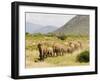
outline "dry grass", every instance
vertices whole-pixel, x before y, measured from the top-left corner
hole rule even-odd
[[[76,61],[76,59],[77,55],[81,53],[81,52],[85,50],[89,50],[89,45],[88,38],[86,37],[75,38],[71,37],[67,37],[67,39],[62,41],[63,40],[58,39],[55,37],[44,37],[46,36],[42,37],[33,37],[35,36],[31,37],[33,36],[29,36],[27,37],[26,38],[26,68],[30,68],[39,67],[37,68],[42,67],[48,67],[63,66],[76,66],[85,65],[89,65],[89,63],[81,63]],[[37,47],[37,43],[41,41],[45,41],[49,43],[56,42],[60,43],[64,43],[70,41],[77,41],[77,40],[81,41],[83,46],[83,48],[75,51],[75,52],[71,54],[67,53],[63,56],[51,57],[46,58],[44,61],[40,61],[38,60],[39,58],[39,53]]]

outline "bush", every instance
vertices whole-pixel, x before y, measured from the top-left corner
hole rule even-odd
[[[50,37],[54,37],[56,36],[52,33],[47,33],[49,34],[45,34],[45,36]]]
[[[58,39],[65,40],[66,39],[66,35],[61,35],[56,37],[60,38]]]
[[[34,37],[34,36],[37,37],[43,37],[45,35],[41,33],[35,33],[31,35]]]
[[[77,56],[77,61],[82,62],[89,62],[89,51],[85,51],[81,53]]]
[[[30,35],[30,33],[26,32],[26,35]]]

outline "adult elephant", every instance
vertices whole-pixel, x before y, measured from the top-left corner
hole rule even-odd
[[[44,47],[42,43],[40,43],[36,46],[38,46],[39,52],[39,56],[40,60],[44,60],[45,56],[46,58],[47,51],[45,47]]]
[[[53,49],[52,48],[45,45],[41,43],[38,44],[39,54],[40,60],[44,60],[44,58],[46,58],[50,56],[53,56]]]

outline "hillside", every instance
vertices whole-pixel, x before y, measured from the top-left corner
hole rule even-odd
[[[89,35],[89,16],[88,15],[84,16],[86,15],[78,15],[73,18],[68,22],[61,27],[52,33],[54,33],[58,35],[60,34],[61,35],[62,34],[71,35],[69,34],[74,35]]]
[[[35,31],[41,28],[43,28],[43,26],[41,26],[41,25],[28,22],[26,24],[26,32],[30,33],[31,34],[37,32]]]
[[[46,34],[54,31],[58,28],[57,27],[51,26],[46,26],[44,27],[43,27],[39,29],[36,30],[35,33],[39,33]]]
[[[39,33],[46,34],[54,31],[57,30],[57,27],[48,25],[49,26],[43,26],[41,25],[28,22],[26,24],[26,32],[31,33],[29,34]]]

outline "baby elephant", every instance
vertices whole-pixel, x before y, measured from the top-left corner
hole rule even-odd
[[[46,54],[48,58],[49,55],[49,57],[53,56],[53,48],[51,47],[47,47],[47,54]]]

